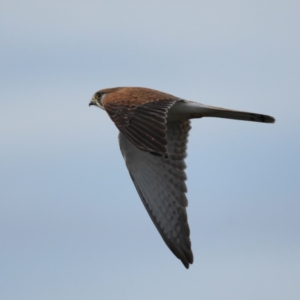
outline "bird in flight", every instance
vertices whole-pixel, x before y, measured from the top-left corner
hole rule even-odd
[[[184,161],[187,155],[187,144],[190,127],[190,119],[206,117],[214,117],[258,122],[269,123],[275,123],[275,118],[266,115],[232,110],[210,106],[187,100],[162,92],[146,88],[134,87],[118,87],[101,90],[95,93],[89,105],[95,105],[106,111],[119,130],[119,145],[131,178],[142,201],[153,222],[166,244],[176,257],[182,261],[183,265],[187,268],[193,263],[193,254],[191,249],[190,232],[186,209],[188,202],[186,196],[187,188],[185,182],[187,178],[185,172],[186,165]]]

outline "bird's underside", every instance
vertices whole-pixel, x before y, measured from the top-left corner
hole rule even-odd
[[[189,226],[187,220],[186,206],[188,202],[185,194],[187,190],[185,183],[186,175],[184,170],[186,166],[184,160],[187,155],[186,151],[189,131],[191,127],[189,119],[205,117],[215,117],[269,123],[274,123],[274,118],[265,115],[224,109],[205,105],[181,99],[165,93],[145,88],[114,88],[99,91],[94,96],[90,104],[98,106],[107,111],[108,114],[120,131],[119,138],[120,148],[133,182],[143,203],[151,218],[168,247],[182,262],[187,269],[193,261],[193,256],[191,247]]]

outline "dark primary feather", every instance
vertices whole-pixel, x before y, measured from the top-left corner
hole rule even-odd
[[[169,122],[167,125],[167,148],[169,156],[166,158],[152,155],[151,153],[139,150],[120,132],[119,141],[121,150],[131,177],[142,201],[151,218],[165,242],[170,249],[182,262],[187,269],[193,261],[193,256],[191,248],[191,244],[189,236],[190,232],[187,220],[186,207],[188,203],[187,199],[185,195],[187,189],[185,184],[186,176],[184,169],[186,168],[185,162],[188,133],[190,129],[190,122],[188,120],[177,122]]]

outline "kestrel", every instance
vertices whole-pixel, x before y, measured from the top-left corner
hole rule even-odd
[[[177,258],[181,260],[187,269],[193,262],[193,254],[191,249],[190,232],[186,210],[188,203],[186,196],[187,188],[185,182],[187,178],[185,172],[186,165],[184,161],[187,155],[186,151],[190,127],[190,119],[206,117],[214,117],[250,121],[268,123],[274,123],[275,119],[270,116],[246,112],[237,111],[210,106],[186,100],[158,91],[146,88],[132,87],[118,87],[101,90],[95,93],[89,105],[94,105],[104,109],[120,131],[119,136],[119,145],[131,178],[142,201],[147,211],[160,234],[167,245]]]

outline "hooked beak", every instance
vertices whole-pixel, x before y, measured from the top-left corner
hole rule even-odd
[[[97,105],[96,102],[95,98],[93,97],[90,102],[89,105],[89,106],[96,105]]]

